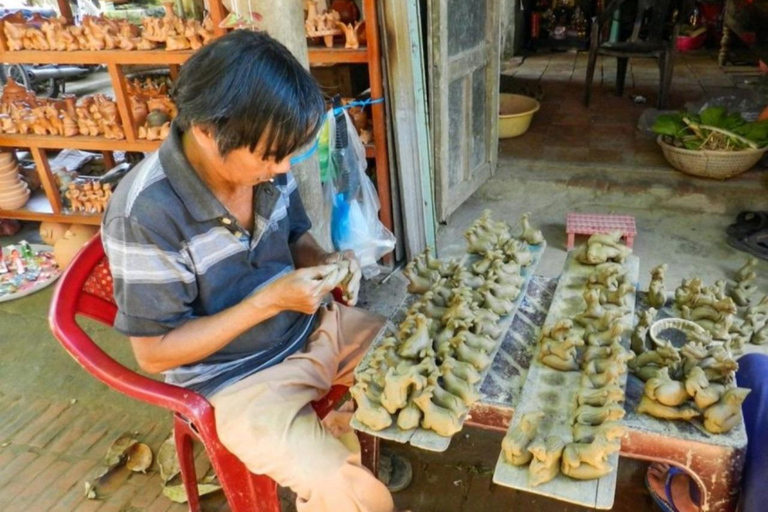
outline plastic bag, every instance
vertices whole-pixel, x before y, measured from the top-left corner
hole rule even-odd
[[[326,168],[321,168],[321,173],[325,180],[324,184],[326,199],[331,206],[331,236],[334,247],[339,251],[352,250],[360,262],[363,276],[369,279],[380,272],[377,261],[395,248],[395,236],[380,222],[378,215],[380,205],[375,187],[365,172],[367,165],[364,148],[357,132],[347,112],[342,110],[343,118],[331,110],[327,117],[329,151]],[[341,118],[345,120],[346,127],[337,130],[337,123]]]

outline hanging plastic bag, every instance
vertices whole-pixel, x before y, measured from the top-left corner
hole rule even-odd
[[[339,251],[352,250],[360,262],[364,277],[371,278],[380,272],[377,261],[395,248],[395,237],[380,221],[378,215],[380,205],[375,187],[365,172],[367,165],[364,147],[350,118],[344,109],[336,108],[330,111],[327,118],[329,154],[326,169],[320,169],[326,179],[325,186],[326,199],[332,207],[331,220],[331,236],[334,247]]]

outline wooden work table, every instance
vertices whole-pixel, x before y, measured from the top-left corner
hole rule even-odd
[[[621,457],[668,463],[684,469],[697,483],[701,491],[701,510],[712,512],[728,512],[736,510],[740,481],[747,441],[743,423],[728,434],[714,435],[688,422],[676,421],[663,421],[635,412],[643,390],[643,383],[631,374],[627,384],[626,416],[623,421],[628,429],[622,441]],[[481,389],[481,399],[473,407],[465,425],[506,432],[520,397],[538,338],[557,285],[557,279],[534,276],[527,288],[526,295],[504,339]],[[369,469],[378,467],[379,438],[361,435],[364,462]],[[646,310],[645,293],[638,293],[636,312]]]

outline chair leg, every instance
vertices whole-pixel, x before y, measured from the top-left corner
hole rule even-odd
[[[665,52],[659,60],[660,74],[660,89],[657,108],[661,110],[666,108],[674,70],[674,54],[671,52]]]
[[[245,465],[224,447],[220,446],[218,450],[208,450],[212,466],[225,493],[231,512],[280,512],[281,508],[277,492],[277,484],[267,476],[252,474]]]
[[[625,57],[619,57],[617,60],[616,91],[617,96],[622,96],[624,91],[625,82],[629,59]]]
[[[588,65],[586,74],[586,78],[584,100],[584,104],[588,107],[590,103],[591,97],[592,87],[596,65],[597,56],[597,52],[590,52],[588,61]]]
[[[189,426],[184,424],[184,420],[174,415],[174,436],[178,459],[183,482],[187,497],[190,512],[200,512],[200,503],[197,485],[197,481],[194,457],[193,442],[193,438],[189,431]]]

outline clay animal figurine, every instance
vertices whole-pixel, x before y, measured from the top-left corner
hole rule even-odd
[[[442,367],[449,368],[452,373],[463,380],[471,384],[475,384],[479,382],[481,378],[480,374],[471,364],[459,361],[451,357],[448,357],[443,360]]]
[[[669,366],[681,362],[681,358],[680,354],[674,346],[669,342],[661,342],[656,350],[647,351],[637,356],[634,361],[629,366],[634,369],[646,366],[652,364],[659,367]]]
[[[703,425],[710,433],[720,434],[728,432],[740,423],[741,419],[741,405],[744,401],[751,390],[737,387],[727,390],[719,401],[704,411],[704,418]]]
[[[575,371],[579,369],[579,363],[577,359],[577,347],[584,346],[584,341],[581,336],[575,335],[569,337],[562,341],[548,338],[543,338],[539,354],[540,361],[544,364],[554,369],[561,371]]]
[[[646,381],[644,389],[645,396],[665,406],[677,407],[686,402],[691,396],[688,392],[685,383],[671,379],[669,375],[669,368],[662,368],[657,374],[657,376]]]
[[[628,305],[629,300],[636,290],[634,286],[628,283],[623,283],[614,289],[605,289],[601,290],[600,301],[603,304],[611,304],[624,307]]]
[[[623,374],[621,365],[617,364],[610,364],[603,373],[589,374],[583,374],[581,384],[582,388],[589,388],[594,389],[606,386],[619,384],[619,380],[622,374]]]
[[[462,399],[443,388],[439,383],[441,376],[441,372],[437,370],[428,375],[428,385],[433,388],[433,394],[432,401],[437,405],[447,409],[454,413],[459,418],[463,417],[468,412],[468,408],[464,403]]]
[[[426,429],[430,429],[434,431],[439,435],[449,437],[461,430],[462,426],[459,417],[452,411],[436,404],[432,400],[434,389],[431,385],[427,387],[411,400],[423,411],[422,427]]]
[[[381,404],[389,413],[393,414],[406,405],[409,394],[413,391],[417,391],[423,389],[427,384],[427,379],[419,373],[417,367],[413,366],[400,374],[395,368],[389,368],[386,373],[384,390],[381,396]]]
[[[745,280],[755,271],[758,261],[756,257],[749,257],[745,265],[738,270],[735,275],[735,282],[741,282]]]
[[[621,373],[626,373],[627,369],[627,365],[626,363],[634,358],[634,353],[626,351],[617,352],[611,354],[609,357],[600,359],[594,359],[585,363],[583,367],[584,374],[597,374],[606,372],[614,365],[619,367]]]
[[[478,371],[482,371],[491,364],[492,360],[488,354],[481,350],[474,349],[465,343],[461,343],[456,346],[455,352],[458,360],[464,362],[468,363],[475,367]]]
[[[594,289],[588,289],[583,293],[583,297],[586,304],[586,307],[584,312],[573,318],[578,323],[585,326],[589,324],[592,320],[596,320],[602,318],[606,311],[600,303],[600,290]]]
[[[707,346],[708,355],[697,364],[704,370],[704,372],[710,382],[726,382],[730,381],[733,374],[738,368],[738,363],[734,360],[732,356],[724,346],[716,345]]]
[[[489,270],[494,262],[495,261],[500,259],[503,263],[504,257],[503,251],[495,250],[491,250],[486,252],[484,258],[476,262],[472,266],[472,270],[475,274],[482,275],[486,275]]]
[[[580,389],[577,394],[577,403],[579,406],[584,405],[589,405],[597,407],[602,407],[609,403],[615,403],[623,401],[625,397],[624,391],[617,385],[610,385],[602,388],[594,389]]]
[[[702,368],[695,366],[689,373],[685,382],[686,391],[693,399],[696,405],[700,410],[704,410],[720,400],[726,390],[726,386],[722,384],[710,383],[707,378],[705,373]]]
[[[349,390],[357,405],[357,409],[355,412],[355,418],[363,424],[376,431],[385,429],[392,424],[392,417],[382,405],[371,400],[365,392],[366,384],[362,382],[359,382],[353,386]]]
[[[537,245],[541,244],[544,240],[543,233],[539,230],[532,228],[529,221],[530,213],[524,213],[521,219],[522,233],[519,239],[531,245]]]
[[[453,372],[454,366],[442,364],[441,371],[443,382],[447,391],[461,399],[468,408],[480,398],[480,394],[474,385],[463,379]]]
[[[521,267],[528,267],[533,261],[533,256],[527,244],[518,240],[513,238],[504,243],[503,248],[504,253],[518,265]]]
[[[587,405],[582,405],[577,408],[574,414],[572,424],[594,425],[599,425],[607,421],[614,421],[624,419],[625,411],[622,405],[609,403],[603,406],[598,407]]]
[[[487,336],[481,335],[477,335],[467,330],[461,330],[456,333],[455,340],[452,340],[453,345],[456,346],[461,343],[466,344],[473,349],[477,350],[481,350],[487,353],[493,352],[497,346],[497,342],[493,339]]]
[[[661,264],[651,270],[651,276],[652,276],[647,295],[648,304],[653,307],[659,309],[663,308],[666,303],[666,290],[664,281],[667,268],[667,264]]]
[[[408,287],[408,292],[416,294],[423,294],[430,290],[432,284],[439,279],[439,274],[433,270],[428,276],[422,276],[418,273],[414,262],[409,262],[402,274],[410,281],[410,285]]]
[[[747,315],[752,318],[751,322],[756,323],[760,323],[768,321],[768,296],[765,296],[758,304],[750,307],[747,311]]]
[[[408,402],[406,406],[402,409],[400,411],[397,416],[397,426],[402,430],[410,430],[418,427],[422,417],[422,411],[412,402]]]
[[[608,330],[601,332],[588,332],[586,335],[586,341],[589,346],[604,346],[619,342],[621,339],[626,329],[623,319],[619,318],[612,322]]]
[[[569,319],[560,319],[553,324],[545,326],[542,331],[542,342],[548,339],[561,342],[567,338],[573,327],[573,322]]]
[[[423,357],[426,350],[432,346],[432,342],[429,334],[429,330],[432,320],[421,314],[415,315],[416,328],[409,338],[404,340],[398,352],[400,356],[408,358]]]
[[[700,278],[695,277],[690,279],[683,279],[681,286],[675,290],[675,302],[678,308],[682,308],[685,305],[689,305],[698,301],[701,297],[703,284]]]
[[[545,414],[543,411],[534,411],[523,414],[519,424],[507,433],[502,442],[502,452],[506,461],[515,466],[521,466],[530,462],[532,455],[528,448],[537,433],[539,425]]]
[[[587,364],[596,359],[606,359],[620,355],[628,354],[628,352],[619,341],[607,346],[589,346],[583,353],[582,361]]]
[[[620,240],[623,235],[619,230],[608,234],[595,234],[590,237],[586,246],[582,246],[576,255],[576,259],[583,264],[595,265],[611,261],[622,263],[631,254],[632,250],[625,246],[620,244]]]
[[[484,306],[500,316],[505,316],[511,312],[514,307],[514,301],[509,299],[499,298],[494,295],[490,290],[487,290],[482,293],[484,300]]]
[[[529,475],[528,480],[530,485],[537,486],[552,480],[558,474],[560,467],[560,459],[566,444],[564,440],[559,436],[548,436],[545,441],[542,437],[538,437],[530,444],[528,449],[531,453],[533,457],[529,466]]]
[[[609,441],[615,441],[619,439],[624,435],[626,428],[618,421],[609,421],[596,426],[578,424],[574,425],[572,430],[575,442],[582,443],[591,443],[598,435],[603,437]]]
[[[631,336],[631,350],[636,354],[641,354],[647,350],[647,344],[646,342],[649,328],[654,321],[657,313],[656,309],[652,307],[638,314],[638,322]]]
[[[616,289],[626,277],[626,271],[622,265],[614,262],[606,262],[596,266],[594,270],[589,276],[587,281],[589,287],[599,287],[607,289]]]
[[[737,283],[736,286],[732,287],[730,291],[730,295],[738,306],[744,307],[745,306],[749,306],[752,301],[754,296],[758,289],[755,283],[756,277],[756,273],[753,271],[745,278]]]
[[[502,335],[502,330],[498,323],[500,317],[491,311],[485,310],[477,310],[472,325],[472,331],[476,334],[480,334],[488,336],[494,339],[498,339]]]
[[[676,407],[667,406],[659,403],[644,395],[641,399],[636,412],[647,414],[659,418],[672,420],[679,419],[688,421],[695,417],[700,416],[701,413],[695,408],[687,404]]]
[[[597,479],[611,472],[613,468],[608,462],[608,457],[620,449],[620,441],[609,441],[604,434],[599,434],[591,443],[571,443],[566,446],[563,452],[561,470],[564,474],[572,478],[583,480]]]

